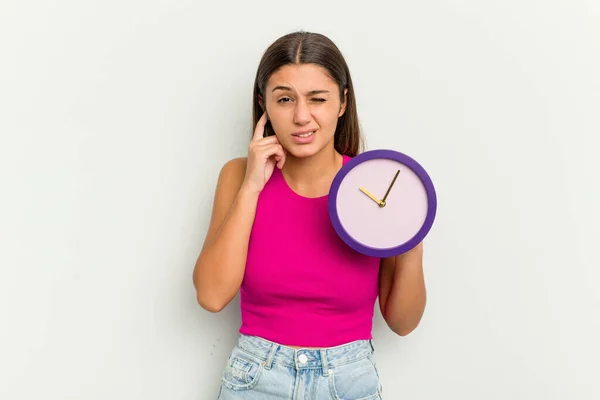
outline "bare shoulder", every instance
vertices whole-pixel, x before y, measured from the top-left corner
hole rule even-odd
[[[247,157],[238,157],[229,160],[224,164],[221,170],[221,175],[223,173],[236,175],[239,174],[245,174],[245,171],[247,163]]]
[[[230,160],[225,163],[222,167],[219,176],[219,185],[224,184],[229,187],[236,187],[237,185],[236,192],[241,185],[244,179],[246,171],[247,161],[247,157],[239,157]]]
[[[222,167],[219,174],[215,196],[215,202],[217,202],[224,207],[227,208],[231,205],[242,185],[245,178],[247,161],[247,157],[239,157],[227,161]]]

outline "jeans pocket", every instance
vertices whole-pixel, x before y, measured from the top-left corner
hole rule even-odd
[[[373,362],[368,357],[354,362],[336,367],[329,376],[329,380],[331,393],[334,399],[339,400],[374,400],[380,398],[380,385],[378,372]]]
[[[229,389],[238,391],[251,389],[257,384],[264,369],[263,363],[246,354],[238,349],[234,350],[229,358],[223,373],[222,380],[223,385]]]

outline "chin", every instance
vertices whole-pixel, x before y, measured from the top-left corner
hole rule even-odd
[[[312,145],[300,145],[292,144],[287,150],[291,155],[297,158],[305,158],[313,156],[320,152],[323,148],[318,146]]]
[[[290,143],[286,150],[293,156],[297,158],[305,158],[313,156],[328,148],[330,145],[333,147],[333,139],[329,142],[324,143],[320,142],[315,142],[308,144],[304,144]]]

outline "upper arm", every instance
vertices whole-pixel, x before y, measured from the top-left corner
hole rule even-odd
[[[204,241],[203,248],[212,241],[219,229],[222,225],[234,201],[243,182],[245,175],[247,162],[247,158],[236,158],[225,163],[220,171],[214,195],[212,210],[209,227]]]

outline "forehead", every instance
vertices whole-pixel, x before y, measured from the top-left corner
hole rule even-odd
[[[267,83],[267,88],[280,85],[284,86],[288,86],[295,90],[302,92],[306,91],[322,89],[332,89],[337,87],[336,83],[330,76],[325,68],[315,64],[302,64],[298,65],[285,65],[271,75]]]

